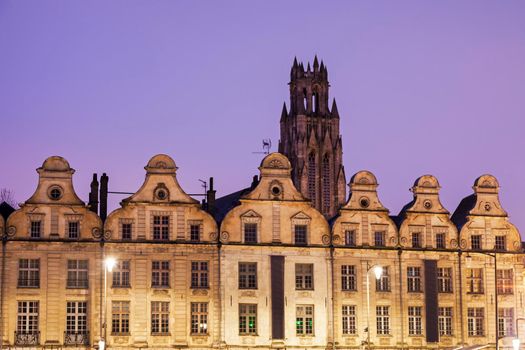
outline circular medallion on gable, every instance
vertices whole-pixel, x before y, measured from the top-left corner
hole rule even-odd
[[[370,203],[369,199],[366,197],[361,197],[359,201],[359,203],[362,208],[366,208],[369,207]]]
[[[169,192],[163,183],[160,183],[156,188],[154,192],[154,194],[155,198],[162,201],[163,200],[167,200],[169,197]]]
[[[490,211],[491,209],[491,205],[488,203],[487,202],[484,206],[485,211]]]
[[[424,208],[428,210],[430,210],[432,207],[432,202],[429,200],[425,200],[423,204]]]
[[[47,193],[49,198],[53,200],[58,200],[62,197],[63,193],[63,191],[61,187],[57,185],[53,185],[51,186],[50,186]]]

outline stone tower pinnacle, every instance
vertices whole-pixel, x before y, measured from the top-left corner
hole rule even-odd
[[[290,92],[290,110],[286,111],[286,103],[281,114],[279,151],[288,157],[293,167],[292,178],[295,185],[305,196],[312,200],[312,204],[328,218],[332,217],[336,214],[338,209],[346,200],[346,182],[342,160],[342,141],[339,132],[339,114],[334,100],[330,111],[329,106],[329,86],[327,69],[322,60],[320,65],[316,56],[313,63],[313,71],[308,62],[306,70],[295,58],[291,69]]]

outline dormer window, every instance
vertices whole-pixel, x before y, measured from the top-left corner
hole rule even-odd
[[[495,236],[495,244],[494,249],[500,251],[506,251],[506,236]]]
[[[244,242],[247,243],[257,243],[257,224],[255,223],[245,223],[244,226]]]
[[[30,226],[30,237],[33,238],[41,238],[41,233],[42,225],[40,220],[36,221],[31,221]]]
[[[482,242],[481,235],[472,235],[471,238],[471,249],[474,250],[481,250],[482,248]]]
[[[421,233],[419,232],[413,232],[412,235],[412,247],[415,248],[420,248],[422,247],[421,240]]]
[[[157,216],[153,216],[153,239],[156,240],[169,240],[169,216],[163,215],[155,215]]]
[[[436,248],[439,249],[444,249],[446,248],[445,241],[445,234],[443,233],[437,233],[435,237],[436,239]]]
[[[355,247],[356,245],[356,231],[354,230],[346,230],[345,233],[345,246]]]
[[[71,239],[78,239],[79,237],[79,222],[77,221],[72,221],[68,222],[68,238]]]
[[[381,232],[375,232],[374,235],[374,245],[377,247],[384,247],[385,245],[385,232],[379,231]]]
[[[307,243],[307,225],[295,225],[294,228],[294,236],[295,244],[298,245],[306,245]]]

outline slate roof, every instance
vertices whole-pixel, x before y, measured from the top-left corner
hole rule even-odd
[[[5,202],[0,203],[0,215],[3,216],[4,220],[7,220],[8,216],[16,210],[10,205],[4,201]]]
[[[451,217],[451,221],[455,224],[459,232],[462,227],[467,221],[467,217],[469,214],[470,210],[472,210],[476,204],[477,198],[476,194],[472,194],[462,199],[460,203],[454,212]]]

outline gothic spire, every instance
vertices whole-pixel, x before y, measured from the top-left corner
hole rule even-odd
[[[281,121],[283,121],[287,118],[288,114],[286,104],[284,101],[283,106],[281,117]]]
[[[331,116],[334,118],[339,118],[339,115],[337,107],[335,98],[334,97],[332,106],[331,111]]]

